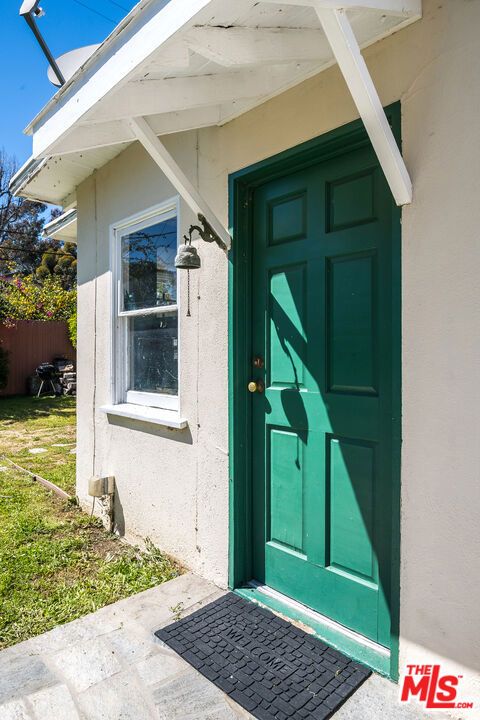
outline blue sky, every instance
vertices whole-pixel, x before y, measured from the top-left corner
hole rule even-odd
[[[1,0],[0,19],[0,43],[2,62],[2,71],[0,77],[0,145],[21,164],[31,155],[31,138],[23,135],[23,129],[56,91],[47,78],[47,62],[26,22],[18,13],[22,0]],[[46,15],[38,20],[38,26],[55,57],[78,47],[103,41],[116,25],[135,4],[138,0],[43,0],[40,4]]]

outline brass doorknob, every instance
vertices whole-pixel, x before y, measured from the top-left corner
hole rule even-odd
[[[247,387],[249,392],[252,393],[258,392],[262,393],[264,390],[264,385],[262,381],[250,381]]]

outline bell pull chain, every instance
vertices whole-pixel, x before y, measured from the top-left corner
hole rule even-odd
[[[192,246],[192,234],[196,231],[201,239],[207,242],[215,242],[226,252],[227,246],[214,230],[210,224],[202,214],[198,214],[198,220],[201,225],[191,225],[187,234],[183,236],[184,243],[179,246],[177,254],[175,258],[174,265],[176,269],[187,270],[187,311],[186,316],[191,318],[190,301],[190,269],[199,269],[201,266],[201,261],[196,247]]]

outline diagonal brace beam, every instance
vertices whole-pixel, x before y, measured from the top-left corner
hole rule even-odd
[[[194,186],[181,169],[161,141],[156,135],[144,117],[138,117],[127,120],[128,124],[135,136],[196,215],[203,215],[213,229],[225,244],[228,250],[231,246],[231,238],[228,232]]]
[[[316,0],[315,9],[323,29],[367,131],[397,205],[401,206],[412,202],[412,183],[373,82],[346,14],[344,10],[325,9],[321,0]]]

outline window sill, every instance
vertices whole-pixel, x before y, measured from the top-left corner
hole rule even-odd
[[[143,422],[164,426],[175,429],[182,429],[188,426],[188,420],[181,417],[177,411],[125,403],[123,404],[101,406],[100,410],[108,415],[124,417]]]

